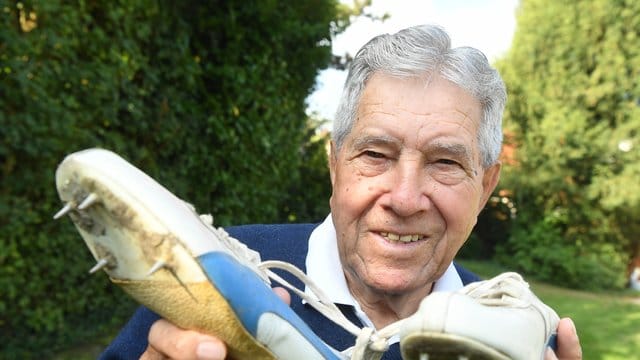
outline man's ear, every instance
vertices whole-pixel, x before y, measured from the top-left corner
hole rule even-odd
[[[484,170],[482,182],[483,189],[482,190],[483,194],[478,208],[478,214],[484,208],[489,198],[498,184],[500,177],[501,167],[501,163],[497,161],[497,163]]]
[[[331,184],[333,188],[333,186],[335,182],[335,178],[336,174],[335,173],[337,158],[337,151],[336,146],[333,140],[330,141],[329,162],[329,167]]]

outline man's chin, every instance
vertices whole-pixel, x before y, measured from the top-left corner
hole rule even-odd
[[[410,281],[403,281],[401,277],[385,274],[384,278],[378,277],[374,281],[368,282],[368,286],[376,292],[389,296],[399,296],[406,295],[415,291],[418,289],[424,289],[424,283],[419,284],[413,279]]]

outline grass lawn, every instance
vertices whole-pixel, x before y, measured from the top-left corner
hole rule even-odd
[[[583,349],[584,358],[596,360],[640,359],[640,294],[628,291],[609,293],[598,293],[570,290],[534,281],[527,279],[533,290],[543,301],[556,310],[561,317],[571,317],[576,325]],[[470,261],[460,261],[463,265],[485,278],[491,277],[506,270],[490,263]],[[525,280],[528,274],[524,274]]]
[[[524,274],[534,292],[546,303],[556,310],[561,317],[571,317],[576,324],[583,348],[584,358],[590,360],[621,360],[640,359],[640,294],[631,292],[597,293],[571,290],[533,281]],[[94,359],[104,346],[110,341],[111,337],[97,339],[95,343],[77,347],[53,357],[57,360],[78,359]],[[461,261],[463,265],[485,278],[489,278],[507,270],[489,262]]]

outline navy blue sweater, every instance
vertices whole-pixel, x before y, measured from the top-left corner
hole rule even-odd
[[[311,233],[318,224],[281,224],[279,225],[250,225],[231,227],[226,229],[232,237],[239,239],[251,248],[260,252],[262,260],[280,260],[289,262],[306,272],[305,262],[308,249],[308,240]],[[138,359],[148,345],[147,339],[149,328],[160,317],[145,307],[140,307],[114,340],[102,354],[100,359]],[[291,307],[311,328],[314,332],[328,344],[338,350],[342,350],[354,345],[355,337],[326,318],[308,305],[303,305],[300,298],[292,294]],[[461,267],[456,264],[456,269],[465,285],[471,282],[480,280],[476,275]],[[401,359],[397,342],[383,356],[383,360]],[[339,305],[344,314],[353,322],[362,326],[352,307]],[[303,288],[303,284],[296,278],[282,271],[280,275],[298,288]]]

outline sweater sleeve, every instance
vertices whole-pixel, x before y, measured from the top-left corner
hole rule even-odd
[[[149,330],[153,323],[160,318],[158,315],[145,307],[140,307],[116,337],[100,356],[99,359],[119,360],[130,359],[139,359],[142,354],[148,346],[148,336]]]

